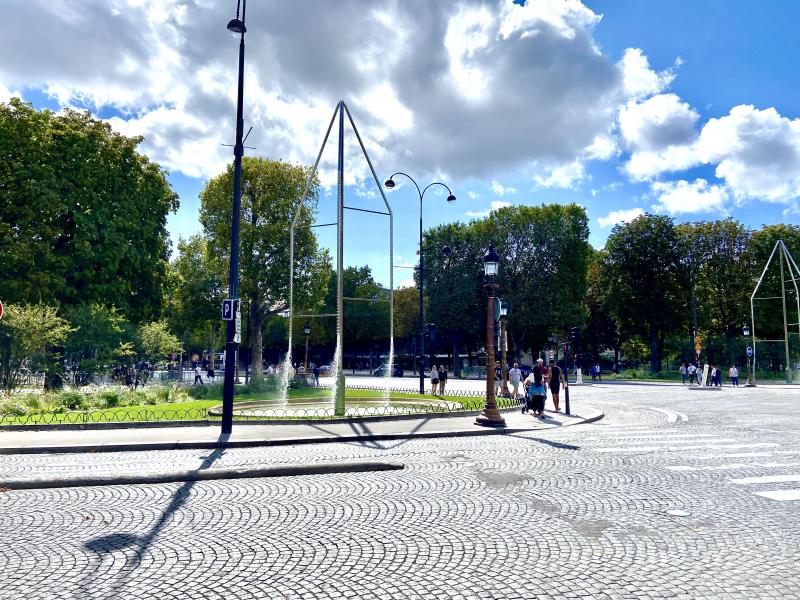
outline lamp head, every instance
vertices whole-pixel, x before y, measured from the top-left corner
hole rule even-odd
[[[384,184],[386,188],[391,189],[393,189],[395,186],[395,182],[391,178],[387,180],[386,180],[385,184]]]
[[[448,245],[444,245],[442,249],[442,253],[444,257],[449,258],[452,252],[452,248]]]
[[[495,250],[492,241],[489,247],[483,258],[484,266],[484,272],[486,276],[496,276],[498,272],[499,262],[499,257]]]
[[[233,36],[238,36],[246,32],[246,28],[244,22],[238,18],[234,18],[229,21],[227,25],[228,30]]]
[[[750,333],[750,329],[749,325],[745,324],[743,327],[743,334],[745,337],[749,337]]]
[[[311,324],[308,322],[307,321],[304,325],[304,334],[306,335],[310,335],[311,331]]]
[[[447,196],[447,202],[451,203],[455,202],[456,198],[455,195],[451,194]]]

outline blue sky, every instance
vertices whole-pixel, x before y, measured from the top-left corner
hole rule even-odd
[[[343,98],[349,105],[381,181],[395,171],[408,171],[423,185],[437,179],[449,184],[459,199],[450,206],[438,189],[425,196],[425,227],[477,217],[503,205],[577,202],[588,209],[592,245],[601,247],[613,225],[645,211],[665,213],[680,221],[733,217],[752,227],[781,222],[800,223],[800,75],[793,62],[799,54],[800,3],[787,0],[751,3],[718,0],[657,2],[626,0],[531,0],[524,6],[507,0],[385,0],[302,1],[278,0],[248,6],[245,115],[257,156],[312,163],[337,99]],[[0,100],[18,94],[38,107],[71,106],[88,109],[121,132],[146,136],[141,149],[170,170],[170,182],[181,198],[181,209],[167,221],[173,239],[198,232],[199,190],[230,161],[234,121],[236,41],[223,30],[235,3],[171,0],[85,0],[79,4],[13,0],[6,5],[0,31]],[[388,284],[387,223],[382,217],[348,211],[345,223],[345,263],[371,265],[381,283]],[[395,213],[395,265],[416,263],[418,203],[410,187],[402,185],[387,195]],[[376,210],[382,205],[352,135],[347,134],[347,204]],[[335,142],[320,166],[324,185],[318,221],[329,222],[335,213]],[[319,230],[321,244],[333,247],[334,229]],[[395,269],[395,284],[409,282],[410,269]],[[38,22],[34,33],[24,24]]]

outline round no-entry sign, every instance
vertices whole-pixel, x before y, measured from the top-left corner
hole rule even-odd
[[[753,353],[753,349],[751,346],[747,346],[746,351],[748,357],[752,357]]]

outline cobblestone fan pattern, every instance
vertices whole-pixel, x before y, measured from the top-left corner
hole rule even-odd
[[[573,391],[576,405],[583,399],[606,410],[606,418],[596,424],[517,435],[232,450],[0,457],[0,476],[13,477],[72,472],[149,471],[181,468],[352,459],[398,460],[407,464],[404,471],[136,486],[95,487],[0,493],[0,598],[310,598],[511,598],[649,598],[720,599],[800,598],[800,408],[800,390],[733,390],[691,393],[674,386],[595,386]]]

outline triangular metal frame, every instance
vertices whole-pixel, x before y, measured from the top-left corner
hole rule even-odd
[[[784,338],[779,340],[759,340],[763,342],[784,342],[787,384],[792,382],[792,371],[789,350],[789,326],[798,328],[797,334],[800,335],[800,290],[797,285],[800,280],[800,269],[783,241],[778,239],[751,295],[750,305],[751,303],[752,342],[753,354],[752,358],[753,366],[753,373],[751,383],[755,382],[757,348],[756,325],[755,321],[754,304],[755,300],[782,300],[782,307],[784,331]],[[767,297],[757,297],[758,290],[777,253],[780,262],[781,296]],[[788,269],[789,279],[794,288],[796,297],[797,323],[788,324],[786,278],[784,269]]]
[[[294,312],[294,268],[295,232],[301,211],[317,170],[337,115],[339,119],[337,197],[337,221],[326,225],[337,225],[337,345],[340,364],[343,357],[343,282],[344,261],[343,256],[343,238],[344,210],[348,209],[387,215],[389,219],[389,321],[390,357],[394,355],[393,341],[394,337],[393,266],[393,213],[387,199],[348,107],[344,101],[339,101],[334,111],[315,162],[301,196],[301,202],[293,218],[290,229],[290,256],[289,343],[286,362],[291,368],[292,331]],[[357,139],[362,152],[386,207],[386,213],[344,206],[344,121],[345,113]],[[337,367],[334,397],[334,411],[336,416],[345,416],[345,384],[343,370],[339,363]],[[387,371],[391,377],[392,367],[389,363]],[[309,317],[334,315],[305,315]]]

